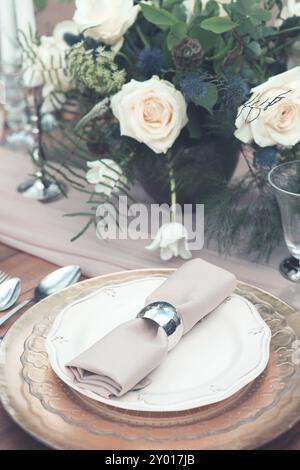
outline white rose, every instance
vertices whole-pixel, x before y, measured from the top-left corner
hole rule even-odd
[[[300,140],[300,66],[273,77],[263,84],[257,87],[252,90],[252,96],[247,103],[240,108],[236,122],[236,129],[235,136],[244,143],[250,143],[254,140],[259,146],[264,147],[277,145],[290,146],[297,144]]]
[[[127,180],[123,173],[121,167],[114,161],[110,159],[102,159],[100,160],[91,162],[87,162],[87,166],[91,169],[86,173],[86,178],[89,183],[95,185],[95,192],[103,194],[109,196],[113,193],[119,193],[121,184],[126,184]]]
[[[58,24],[53,31],[53,36],[41,36],[40,45],[32,44],[32,54],[24,60],[24,68],[23,81],[25,86],[30,87],[43,86],[43,98],[49,102],[46,106],[47,110],[51,108],[49,100],[51,99],[50,95],[55,92],[66,92],[70,90],[71,86],[71,80],[67,73],[66,60],[66,53],[69,47],[64,40],[64,34],[68,33],[79,34],[78,26],[72,21],[65,21]],[[58,107],[61,100],[56,99]]]
[[[117,119],[119,120],[121,129],[121,135],[129,136],[151,148],[156,153],[166,153],[172,146],[182,130],[188,122],[187,113],[187,106],[183,95],[169,82],[161,80],[156,76],[147,81],[141,82],[133,80],[122,88],[111,100],[112,110]]]
[[[79,26],[81,31],[85,31],[85,35],[93,38],[111,46],[117,46],[115,49],[122,47],[123,37],[128,30],[136,21],[140,8],[138,5],[134,5],[134,0],[76,0],[76,11],[73,19]]]
[[[184,0],[183,3],[186,9],[188,15],[188,19],[189,19],[193,16],[196,3],[196,0]],[[218,0],[218,2],[219,4],[227,4],[232,3],[232,0]],[[220,7],[220,16],[227,16],[227,14],[222,6],[222,5]],[[205,8],[209,0],[202,0],[202,8]]]
[[[287,20],[289,18],[296,16],[296,17],[300,17],[300,3],[295,0],[288,0],[286,5],[283,8],[280,14],[280,18],[276,21],[275,25],[279,27],[282,25],[283,21]]]
[[[160,248],[160,256],[163,261],[167,261],[171,259],[179,256],[185,259],[190,259],[192,256],[188,246],[188,234],[186,228],[182,224],[175,222],[170,222],[170,223],[162,225],[157,234],[154,240],[146,249],[150,251],[154,251]]]

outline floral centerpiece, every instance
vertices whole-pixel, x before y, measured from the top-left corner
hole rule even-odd
[[[249,249],[267,252],[282,238],[278,212],[267,183],[266,172],[280,160],[298,158],[300,135],[300,4],[295,1],[267,0],[161,0],[145,1],[123,0],[77,0],[74,19],[55,26],[53,36],[36,39],[24,53],[24,72],[28,86],[42,86],[44,101],[42,110],[45,129],[46,169],[52,177],[64,177],[74,188],[87,194],[87,208],[77,213],[88,220],[80,234],[97,221],[96,209],[98,205],[109,200],[113,203],[120,193],[128,194],[131,183],[137,176],[159,200],[170,200],[173,208],[177,202],[205,203],[207,212],[206,223],[209,233],[219,240],[219,246],[225,248],[247,234]],[[184,228],[177,223],[173,212],[168,229],[162,229],[150,249],[169,246],[167,259],[174,255],[189,256]],[[248,171],[240,178],[228,183],[239,157],[244,160]]]

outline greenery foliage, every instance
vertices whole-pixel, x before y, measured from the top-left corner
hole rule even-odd
[[[49,173],[56,178],[63,177],[76,189],[87,194],[87,209],[73,215],[87,218],[83,232],[96,222],[95,212],[98,204],[105,199],[103,195],[94,193],[85,183],[86,161],[107,158],[116,160],[130,181],[142,177],[146,187],[160,186],[162,200],[167,197],[168,174],[166,160],[154,154],[145,146],[128,138],[120,138],[119,127],[108,108],[109,98],[131,79],[142,81],[149,79],[149,62],[160,78],[170,81],[183,93],[187,101],[189,122],[172,150],[172,158],[178,189],[180,202],[205,203],[208,234],[218,241],[220,250],[229,251],[231,245],[240,242],[251,251],[268,255],[282,237],[278,210],[268,185],[266,176],[269,168],[278,161],[300,158],[300,147],[278,149],[278,159],[268,160],[266,155],[262,156],[254,145],[251,152],[257,156],[250,159],[243,145],[233,137],[238,107],[248,98],[251,88],[265,81],[271,76],[285,71],[289,52],[300,33],[300,17],[294,17],[282,22],[280,28],[270,22],[273,8],[278,18],[283,6],[282,0],[237,0],[221,6],[217,1],[211,0],[203,5],[201,0],[196,0],[193,14],[189,17],[181,0],[160,0],[153,5],[139,1],[141,12],[136,23],[126,33],[122,49],[117,54],[99,42],[91,44],[90,40],[82,34],[68,52],[67,63],[74,85],[65,107],[57,112],[59,128],[44,136],[48,159],[46,163]],[[231,158],[233,168],[239,151],[248,171],[242,180],[229,184]],[[74,119],[67,122],[64,117],[70,103],[77,103]],[[129,194],[129,188],[123,186],[124,193]],[[227,13],[220,17],[221,8]],[[188,66],[187,57],[193,57]],[[38,2],[40,7],[46,2]]]
[[[125,70],[120,70],[114,60],[115,55],[112,51],[108,50],[104,47],[98,46],[94,49],[86,48],[83,40],[73,46],[70,51],[67,58],[69,72],[77,89],[83,93],[87,90],[91,90],[100,95],[109,95],[118,91],[119,91],[125,82],[126,74]]]

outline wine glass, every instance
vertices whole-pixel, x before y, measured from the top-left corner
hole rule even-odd
[[[292,256],[284,260],[280,266],[280,273],[286,278],[294,282],[300,282],[300,161],[296,160],[278,165],[269,172],[269,180],[277,199],[280,210],[285,240],[287,246]]]

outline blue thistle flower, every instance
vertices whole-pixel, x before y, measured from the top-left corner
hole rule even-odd
[[[247,100],[248,96],[249,96],[250,88],[246,81],[242,77],[238,75],[228,74],[227,76],[221,84],[220,95],[220,102],[222,107],[225,108],[236,109]]]
[[[82,35],[76,35],[72,33],[65,33],[63,37],[64,41],[68,44],[67,45],[71,47],[78,43],[82,40]]]
[[[91,51],[94,62],[96,62],[98,56],[98,52],[99,48],[101,45],[101,43],[92,38],[85,38],[84,40],[84,44],[85,50]]]
[[[275,166],[278,162],[278,152],[276,148],[277,147],[264,147],[266,148],[261,148],[255,152],[254,156],[256,164],[265,169],[270,169]]]
[[[197,73],[189,73],[182,78],[180,82],[180,88],[184,95],[187,102],[190,103],[199,104],[199,100],[205,96],[206,92],[206,84],[201,74]]]
[[[101,44],[101,42],[89,37],[85,38],[84,39],[84,45],[86,50],[97,49]]]
[[[146,48],[141,51],[138,57],[136,65],[139,70],[143,72],[145,76],[150,77],[154,75],[159,75],[163,68],[164,64],[163,53],[159,48],[155,47],[156,48]]]

